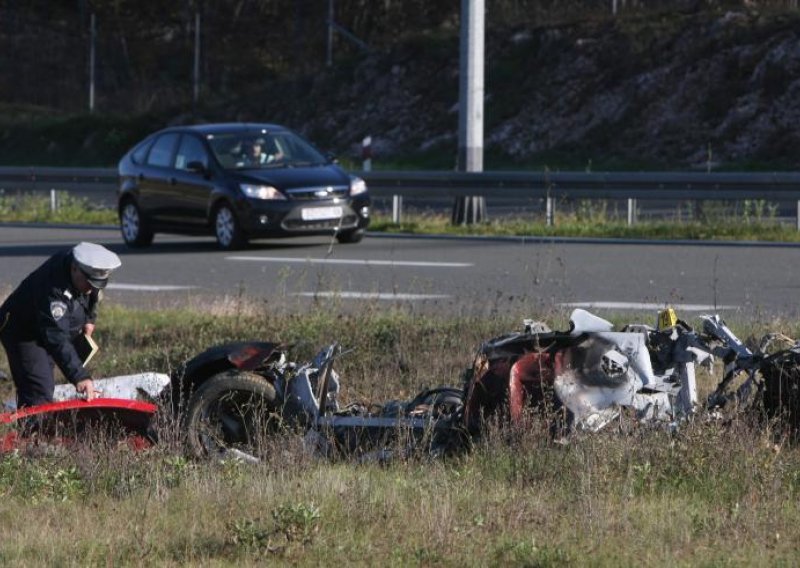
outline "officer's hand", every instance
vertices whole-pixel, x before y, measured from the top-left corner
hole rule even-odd
[[[98,398],[99,392],[95,390],[94,385],[92,379],[88,378],[80,381],[76,384],[76,391],[84,398],[88,401]]]
[[[91,323],[86,323],[83,328],[83,329],[85,335],[90,337],[92,334],[95,328],[95,324]]]

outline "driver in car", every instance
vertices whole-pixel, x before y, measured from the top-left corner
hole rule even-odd
[[[265,151],[266,141],[262,138],[258,138],[250,142],[242,142],[243,158],[237,165],[243,167],[261,166],[281,159],[284,155],[279,151],[269,153]]]

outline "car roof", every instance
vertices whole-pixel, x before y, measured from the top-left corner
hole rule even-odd
[[[261,132],[262,130],[273,131],[284,131],[289,130],[285,127],[277,124],[269,123],[250,123],[234,122],[232,123],[213,123],[190,125],[177,126],[164,129],[159,132],[169,132],[190,131],[198,133],[202,135],[212,135],[224,133],[234,133],[239,132],[243,133],[252,132]]]

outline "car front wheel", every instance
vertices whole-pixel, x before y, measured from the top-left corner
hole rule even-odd
[[[136,248],[149,246],[152,242],[154,236],[153,232],[149,227],[146,220],[135,202],[129,200],[125,202],[120,211],[120,228],[123,239],[127,246]]]
[[[247,245],[247,236],[242,229],[234,213],[228,205],[221,205],[216,209],[214,217],[214,224],[215,234],[219,247],[224,250],[231,250],[243,248]]]

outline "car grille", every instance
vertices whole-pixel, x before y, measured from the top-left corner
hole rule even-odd
[[[314,187],[296,188],[285,191],[293,200],[320,200],[338,197],[347,197],[349,194],[349,186],[318,186]]]
[[[357,222],[357,215],[347,215],[340,219],[336,219],[313,221],[304,221],[297,219],[286,220],[283,224],[285,228],[289,230],[294,229],[333,229],[338,226],[347,227],[354,226]]]

